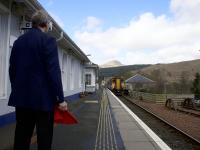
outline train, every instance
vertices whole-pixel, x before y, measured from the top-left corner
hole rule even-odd
[[[112,78],[108,81],[107,86],[115,95],[120,96],[123,94],[127,94],[127,90],[128,91],[127,89],[126,91],[124,79],[120,77],[114,77]]]

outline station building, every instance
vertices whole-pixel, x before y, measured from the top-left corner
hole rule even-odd
[[[86,55],[82,51],[70,38],[56,22],[41,5],[37,0],[0,0],[0,126],[15,121],[14,108],[7,105],[11,90],[11,88],[8,71],[9,67],[9,62],[10,54],[14,41],[21,35],[31,28],[31,24],[30,23],[31,17],[36,11],[40,10],[44,10],[51,19],[53,24],[53,27],[49,34],[53,35],[57,39],[58,45],[59,61],[62,74],[62,79],[64,94],[66,100],[78,99],[80,92],[85,92],[85,65],[90,63],[90,61]]]
[[[99,89],[99,84],[98,82],[99,78],[98,80],[99,73],[99,69],[98,65],[90,62],[86,64],[85,67],[85,91],[89,93],[92,93]]]

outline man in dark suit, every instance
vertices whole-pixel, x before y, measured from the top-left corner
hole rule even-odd
[[[40,11],[33,15],[32,20],[32,24],[33,28],[29,31],[20,37],[14,42],[10,58],[9,74],[11,85],[12,90],[9,99],[8,105],[16,107],[16,124],[14,144],[14,150],[28,150],[30,146],[31,139],[33,132],[35,126],[36,126],[37,136],[38,150],[50,150],[51,148],[53,132],[54,108],[56,103],[60,109],[64,111],[67,110],[67,104],[64,100],[63,87],[62,88],[61,72],[59,64],[57,46],[56,39],[47,35],[45,32],[47,32],[49,27],[48,24],[48,18],[44,12]]]

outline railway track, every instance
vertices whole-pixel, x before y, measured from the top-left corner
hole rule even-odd
[[[184,108],[186,107],[182,108],[178,108],[177,110],[186,114],[188,114],[192,115],[196,117],[200,117],[200,110],[193,109],[189,108]]]
[[[118,97],[121,101],[129,107],[139,118],[155,132],[166,144],[174,150],[200,150],[200,141],[197,140],[190,136],[184,132],[178,129],[174,126],[164,120],[156,115],[150,112],[144,108],[140,106],[139,106],[133,102],[122,96],[120,97]]]

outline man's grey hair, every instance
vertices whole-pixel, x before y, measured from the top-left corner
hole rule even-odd
[[[37,12],[33,14],[31,21],[32,21],[32,26],[35,27],[45,27],[50,20],[49,19],[47,15],[44,11],[40,10],[41,11],[37,11]]]

